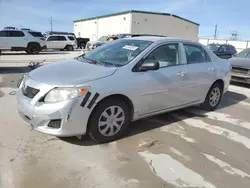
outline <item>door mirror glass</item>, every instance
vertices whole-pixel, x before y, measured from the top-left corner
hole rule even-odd
[[[145,60],[139,69],[141,71],[156,70],[158,70],[160,66],[159,62],[154,60],[146,60],[146,62]]]

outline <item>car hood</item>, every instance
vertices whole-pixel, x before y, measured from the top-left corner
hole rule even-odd
[[[244,58],[234,57],[230,59],[229,60],[231,65],[234,66],[241,67],[250,68],[250,59],[248,58]]]
[[[70,86],[79,84],[101,78],[107,77],[113,74],[117,69],[117,67],[105,67],[101,65],[90,64],[90,63],[78,61],[79,60],[72,60],[64,61],[53,63],[48,64],[40,67],[34,70],[29,73],[29,77],[40,82],[55,86]]]

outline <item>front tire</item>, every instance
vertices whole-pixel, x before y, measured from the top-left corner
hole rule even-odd
[[[213,84],[208,93],[206,97],[205,102],[200,106],[204,109],[208,111],[212,111],[216,109],[220,103],[222,97],[223,91],[223,85],[218,82],[217,82]]]
[[[108,99],[98,104],[98,105],[95,109],[91,115],[88,125],[88,132],[91,138],[97,142],[98,143],[104,143],[116,140],[122,136],[126,131],[129,123],[130,123],[130,113],[128,105],[122,101],[118,99]]]

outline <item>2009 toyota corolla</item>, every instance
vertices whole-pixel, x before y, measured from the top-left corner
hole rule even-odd
[[[184,40],[159,37],[139,37],[131,39],[123,39],[111,42],[73,60],[48,64],[34,70],[24,77],[17,93],[18,103],[18,111],[23,120],[32,125],[35,130],[60,137],[71,136],[79,136],[87,133],[95,140],[100,143],[115,140],[123,135],[131,121],[166,112],[199,104],[207,110],[213,110],[219,105],[222,95],[227,91],[230,80],[230,65],[228,61],[220,59],[209,50],[198,43]]]

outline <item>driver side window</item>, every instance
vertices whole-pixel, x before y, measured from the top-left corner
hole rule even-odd
[[[173,66],[179,65],[180,64],[179,57],[179,44],[177,43],[173,43],[175,44],[166,44],[158,47],[146,57],[146,60],[151,60],[158,61],[160,65],[160,68],[168,67]]]

